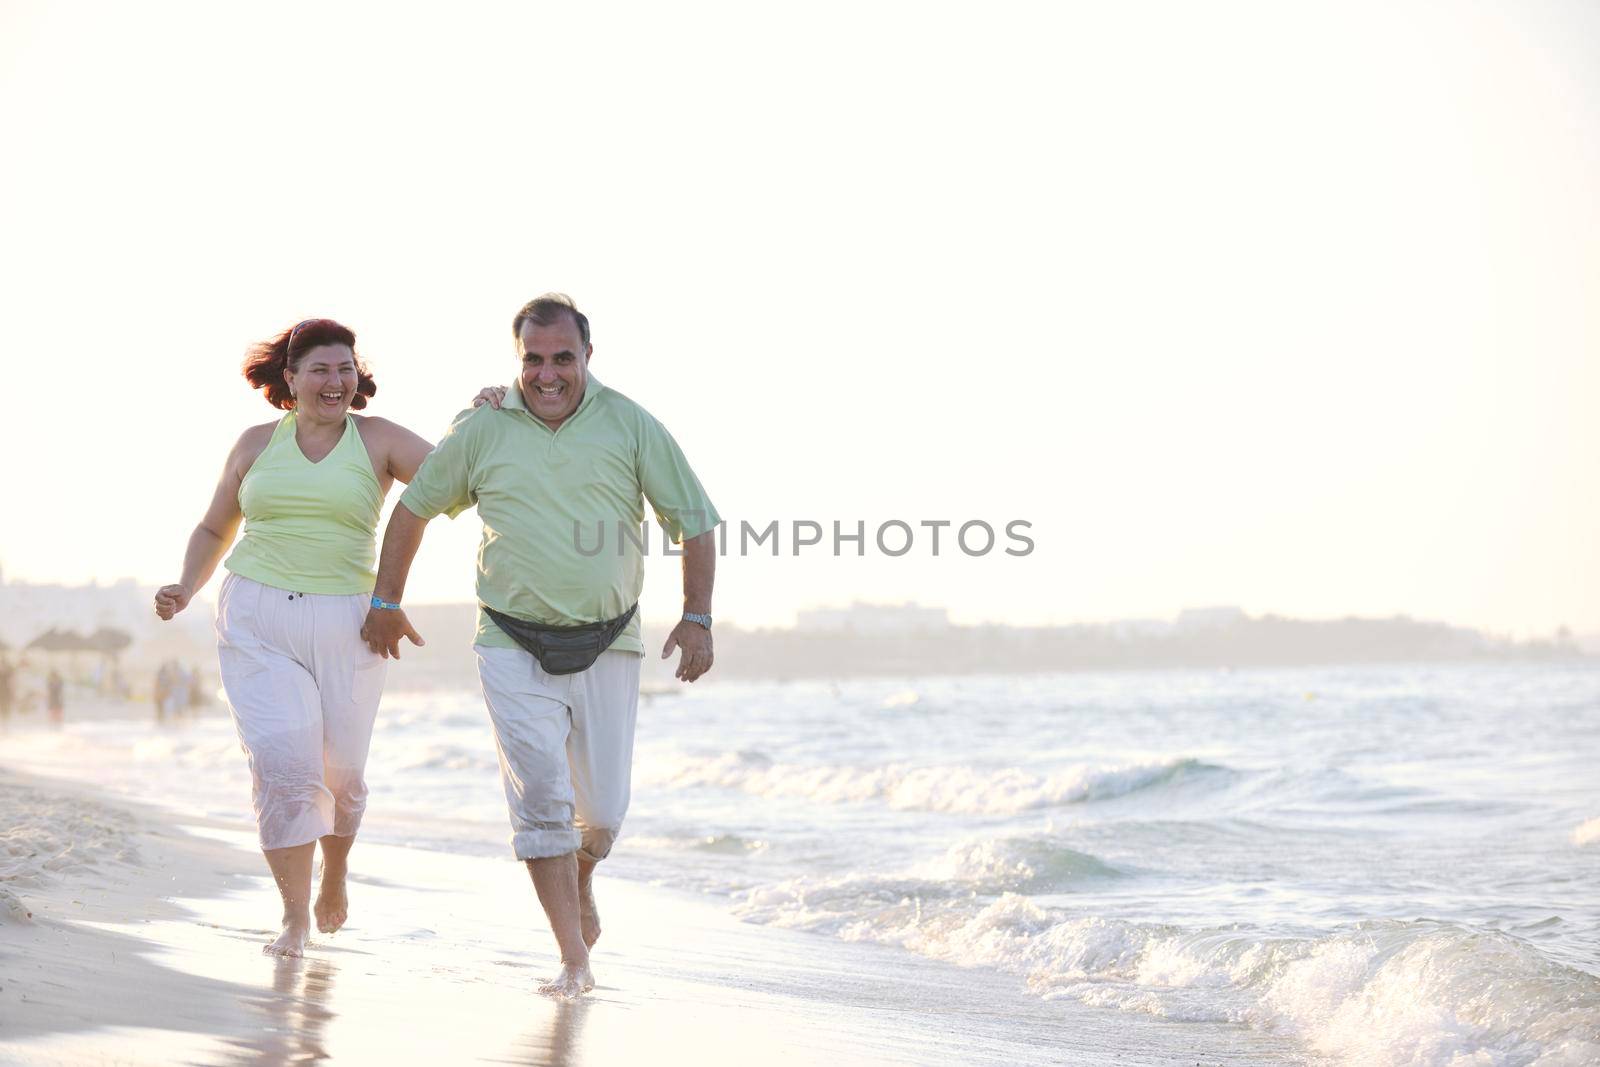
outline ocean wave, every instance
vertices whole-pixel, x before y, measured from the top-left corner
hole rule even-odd
[[[825,803],[843,803],[881,800],[898,809],[977,814],[1013,814],[1029,810],[1110,799],[1200,773],[1221,769],[1190,758],[1111,765],[1080,765],[1042,777],[1017,768],[984,769],[967,766],[912,766],[898,763],[874,767],[776,764],[759,752],[739,752],[710,757],[691,757],[660,761],[644,779],[647,784],[679,789],[706,788],[736,789],[762,797],[807,799]]]
[[[160,734],[141,738],[133,742],[129,749],[133,761],[137,763],[170,763],[187,768],[227,767],[241,764],[243,759],[238,738],[230,730],[226,735],[176,734]]]
[[[389,754],[394,771],[433,770],[467,770],[490,771],[498,770],[498,762],[480,746],[469,748],[449,743],[429,743],[402,749]]]
[[[1286,963],[1267,986],[1259,1005],[1269,1020],[1281,1019],[1298,1029],[1315,1050],[1352,1064],[1483,1064],[1495,1067],[1575,1065],[1600,1061],[1600,978],[1547,961],[1528,943],[1498,932],[1476,932],[1454,925],[1388,923],[1339,934],[1313,944],[1309,952]]]
[[[1246,929],[1201,930],[1066,914],[1041,908],[1017,891],[986,901],[908,896],[892,901],[892,882],[868,888],[859,880],[838,879],[823,884],[792,883],[752,890],[736,911],[747,920],[834,934],[844,940],[881,942],[965,966],[987,966],[1022,976],[1043,996],[1179,1020],[1232,1022],[1294,1034],[1316,1052],[1340,1063],[1394,1067],[1554,1067],[1600,1062],[1600,978],[1545,959],[1533,946],[1514,936],[1443,923],[1386,921],[1358,924],[1315,937],[1274,937]]]
[[[984,837],[967,839],[950,846],[943,855],[914,869],[914,873],[935,882],[956,884],[965,890],[992,893],[1008,891],[1043,893],[1063,891],[1086,879],[1119,877],[1122,873],[1094,856],[1065,847],[1047,838],[1002,838]]]
[[[1600,843],[1600,816],[1586,821],[1575,828],[1572,834],[1572,843],[1580,847]]]
[[[1121,873],[1094,856],[1073,850],[1043,837],[975,838],[953,844],[943,854],[896,873],[858,873],[820,877],[808,875],[747,890],[734,911],[742,918],[759,923],[838,934],[850,927],[888,927],[944,912],[953,902],[968,908],[976,894],[990,897],[1007,893],[1062,893],[1090,881],[1121,877]]]
[[[443,710],[433,707],[402,707],[397,708],[385,707],[374,728],[381,732],[397,731],[406,732],[418,729],[443,731],[463,729],[476,731],[486,729],[489,725],[486,716],[480,711]]]
[[[750,838],[731,833],[710,835],[662,835],[628,836],[629,847],[639,847],[661,851],[696,851],[727,855],[740,855],[768,850],[770,846],[767,840]]]

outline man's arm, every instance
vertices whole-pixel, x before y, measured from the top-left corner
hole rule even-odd
[[[716,556],[716,529],[712,528],[698,536],[684,541],[682,554],[684,609],[686,613],[710,615]],[[679,679],[691,683],[710,670],[714,660],[712,636],[708,629],[687,620],[680,620],[669,635],[662,652],[662,658],[667,660],[675,647],[683,650],[675,675]]]
[[[375,598],[398,605],[402,596],[411,565],[422,541],[427,520],[419,517],[401,503],[394,508],[385,532],[374,593]],[[405,637],[420,647],[426,643],[411,625],[403,609],[373,608],[369,612],[360,634],[371,649],[387,658],[400,658],[399,650],[400,638]]]

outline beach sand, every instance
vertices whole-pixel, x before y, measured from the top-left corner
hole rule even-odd
[[[337,935],[317,939],[305,960],[275,960],[259,953],[276,916],[275,898],[248,825],[188,819],[122,798],[101,798],[89,784],[0,770],[0,1063],[244,1064],[294,1061],[595,1064],[670,1063],[986,1064],[1282,1063],[1281,1048],[1237,1027],[1181,1025],[1031,997],[1017,980],[922,959],[893,949],[738,923],[707,899],[615,880],[597,882],[605,934],[595,955],[597,990],[578,1002],[558,1003],[536,994],[537,981],[555,969],[553,944],[520,863],[361,843],[352,857],[351,923]]]

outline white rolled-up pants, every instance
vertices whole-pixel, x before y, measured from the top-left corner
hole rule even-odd
[[[252,796],[263,850],[305,845],[327,835],[353,836],[358,830],[368,797],[364,771],[387,663],[360,638],[360,628],[370,606],[370,595],[320,595],[277,589],[230,572],[219,595],[217,625],[221,677],[252,780]]]
[[[518,859],[548,858],[575,852],[594,862],[606,857],[618,834],[630,800],[631,769],[642,657],[638,652],[607,650],[586,670],[568,675],[548,675],[530,652],[475,644],[484,697],[494,730],[512,831],[512,847]]]

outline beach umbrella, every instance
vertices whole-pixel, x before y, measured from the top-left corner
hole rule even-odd
[[[114,657],[132,644],[132,636],[121,629],[102,626],[85,639],[86,647]]]
[[[78,653],[90,651],[86,640],[82,635],[70,630],[63,630],[52,627],[37,636],[25,646],[25,651],[52,654],[65,654],[70,671],[76,669]]]
[[[25,650],[48,652],[76,652],[93,650],[82,635],[70,630],[62,630],[52,627],[37,636],[25,646]]]
[[[125,631],[114,627],[102,626],[84,639],[87,647],[99,653],[109,669],[98,676],[99,687],[101,692],[113,691],[117,688],[120,653],[132,644],[132,636]]]

